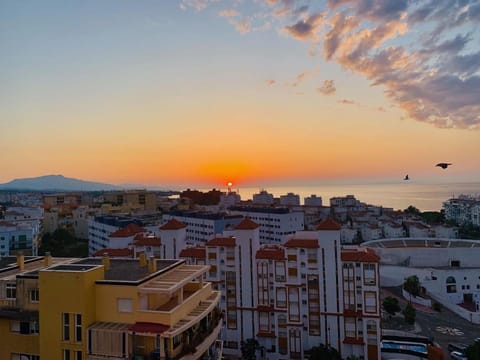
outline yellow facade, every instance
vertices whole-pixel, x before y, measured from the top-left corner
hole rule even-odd
[[[45,359],[52,360],[114,360],[132,358],[145,360],[179,356],[186,359],[199,359],[217,340],[221,326],[218,304],[221,293],[212,291],[211,284],[202,280],[209,266],[185,265],[182,260],[159,260],[158,271],[156,262],[148,265],[132,259],[89,258],[85,259],[56,259],[49,258],[22,268],[18,266],[4,278],[0,267],[0,359],[10,360],[13,354],[26,355],[29,360]],[[16,285],[16,299],[7,299],[6,283]],[[25,334],[26,325],[18,325],[27,314],[32,333]],[[192,356],[192,349],[196,350]]]

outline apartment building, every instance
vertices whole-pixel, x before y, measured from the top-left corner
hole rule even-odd
[[[56,259],[48,257],[22,257],[2,259],[0,263],[0,334],[2,341],[0,348],[0,359],[37,360],[41,359],[56,360],[181,359],[201,359],[208,355],[217,360],[221,355],[217,340],[222,326],[221,313],[218,307],[221,293],[212,290],[211,284],[202,280],[209,266],[188,265],[182,260],[147,260],[144,255],[137,259],[92,258],[76,259]]]
[[[260,245],[260,226],[246,217],[236,228],[212,239],[203,246],[189,247],[182,251],[180,256],[195,264],[203,261],[211,267],[206,277],[214,287],[222,292],[221,307],[225,313],[224,350],[226,354],[240,355],[241,342],[251,338],[257,339],[261,346],[261,356],[265,359],[304,359],[307,350],[322,343],[337,348],[344,358],[354,355],[368,359],[380,360],[380,310],[378,269],[379,258],[374,251],[353,247],[342,249],[340,243],[340,225],[328,219],[323,222],[313,231],[298,231],[281,245]]]
[[[40,239],[40,225],[38,221],[26,222],[27,221],[17,222],[4,221],[0,220],[0,258],[5,256],[14,255],[21,252],[26,255],[37,255]]]
[[[286,241],[288,237],[292,235],[297,231],[304,230],[305,224],[305,216],[303,211],[294,211],[284,207],[266,207],[244,206],[236,206],[230,208],[230,213],[244,217],[249,218],[259,225],[259,229],[260,243],[265,244],[280,244]]]
[[[480,227],[479,209],[480,205],[480,196],[466,195],[461,195],[457,198],[453,198],[448,200],[443,203],[443,208],[445,212],[445,219],[452,221],[459,225],[465,225],[472,224]]]
[[[186,242],[193,245],[207,242],[209,240],[217,234],[221,234],[226,229],[235,227],[241,221],[243,217],[238,214],[213,213],[209,212],[191,211],[174,211],[163,215],[163,222],[166,223],[171,220],[174,219],[186,225]]]
[[[125,191],[117,191],[107,192],[103,195],[104,201],[113,205],[120,206],[126,206],[138,208],[149,211],[157,211],[157,195],[155,192],[144,190],[127,190]]]

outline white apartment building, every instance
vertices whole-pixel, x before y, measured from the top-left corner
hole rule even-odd
[[[280,198],[280,205],[283,206],[300,206],[300,196],[297,194],[292,193],[290,192],[285,195],[281,195]]]
[[[396,238],[405,237],[405,232],[403,226],[394,222],[389,221],[391,222],[387,222],[383,223],[383,237],[388,238]]]
[[[258,205],[273,205],[274,203],[274,198],[273,194],[269,193],[265,190],[261,190],[259,194],[253,194],[252,199],[253,204]]]
[[[327,219],[314,231],[298,231],[282,245],[260,245],[260,226],[247,218],[231,230],[206,242],[205,247],[186,248],[180,255],[193,263],[198,263],[204,257],[206,264],[211,266],[206,278],[218,289],[222,291],[221,306],[225,313],[224,353],[240,356],[241,341],[251,338],[257,339],[261,346],[262,359],[305,359],[305,351],[322,343],[334,347],[339,350],[343,358],[354,355],[368,359],[380,360],[380,309],[378,271],[378,256],[371,250],[353,248],[342,250],[340,244],[340,225]]]
[[[230,209],[231,214],[241,215],[242,217],[249,218],[259,225],[260,244],[280,244],[286,241],[288,237],[292,235],[297,231],[304,230],[305,226],[304,217],[304,213],[292,211],[287,208],[253,207],[251,206],[237,206]]]
[[[443,208],[445,211],[445,216],[446,220],[450,220],[460,225],[471,224],[479,224],[480,220],[479,216],[480,196],[461,195],[457,198],[453,198],[443,203]]]
[[[0,257],[18,254],[20,252],[26,255],[31,255],[36,256],[38,252],[39,242],[39,223],[37,219],[29,222],[23,222],[16,223],[0,220]]]
[[[242,220],[242,216],[238,215],[234,215],[234,216],[222,213],[214,213],[194,211],[176,211],[163,215],[163,224],[164,224],[173,219],[174,219],[186,225],[187,244],[193,245],[207,242],[209,240],[217,234],[221,234],[225,229],[234,227]]]
[[[304,205],[307,206],[322,206],[322,197],[318,197],[314,194],[310,195],[312,196],[306,197],[304,199]]]

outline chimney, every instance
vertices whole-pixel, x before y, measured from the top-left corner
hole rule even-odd
[[[104,253],[102,259],[102,265],[104,266],[105,270],[109,270],[110,268],[110,258],[108,254],[109,253]]]
[[[24,256],[22,252],[18,252],[17,255],[17,264],[19,268],[20,271],[24,270]]]
[[[151,274],[156,272],[157,270],[157,264],[156,260],[154,256],[152,256],[149,258],[148,267],[148,272]]]
[[[53,264],[53,259],[50,252],[46,252],[44,258],[44,262],[45,266],[49,267],[50,266]]]
[[[147,265],[147,261],[146,254],[143,252],[142,251],[139,255],[140,268],[141,267],[145,267]]]

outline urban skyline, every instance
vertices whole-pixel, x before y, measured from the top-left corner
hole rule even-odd
[[[17,178],[61,173],[71,177],[118,184],[135,183],[150,185],[192,185],[219,186],[231,181],[239,186],[324,181],[373,181],[399,179],[410,173],[412,180],[478,181],[480,174],[475,154],[479,149],[479,67],[478,4],[468,1],[452,4],[448,1],[396,1],[394,5],[383,1],[231,1],[187,0],[183,1],[99,2],[64,3],[60,2],[0,2],[0,77],[1,183]],[[437,162],[450,162],[454,165],[445,170],[434,167]]]

